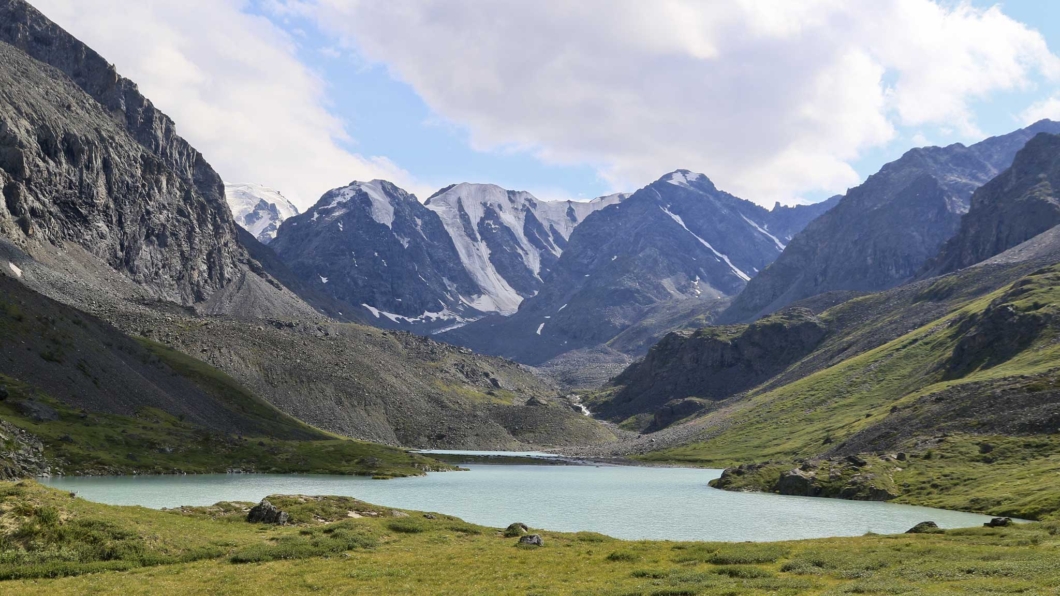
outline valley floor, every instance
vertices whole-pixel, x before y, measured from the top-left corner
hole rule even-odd
[[[0,589],[5,594],[75,594],[98,593],[149,594],[660,594],[989,594],[1008,593],[1055,594],[1060,583],[1060,522],[1042,522],[1002,528],[975,528],[931,534],[910,534],[773,543],[688,543],[615,540],[595,533],[558,533],[530,530],[544,537],[543,547],[520,547],[500,530],[473,525],[445,515],[390,510],[342,497],[269,497],[272,502],[291,514],[292,524],[281,528],[245,522],[247,504],[235,503],[162,511],[95,504],[29,481],[0,484]],[[688,520],[692,523],[720,523],[724,520]]]

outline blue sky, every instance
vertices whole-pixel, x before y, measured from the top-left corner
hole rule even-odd
[[[385,156],[430,186],[465,181],[490,182],[512,189],[534,189],[540,193],[586,199],[615,191],[613,183],[601,177],[592,161],[571,165],[546,163],[529,150],[503,149],[474,150],[466,127],[436,115],[411,86],[393,77],[385,64],[368,62],[349,47],[341,48],[333,34],[322,31],[311,17],[279,17],[255,5],[249,9],[263,14],[298,41],[298,57],[326,80],[331,111],[345,122],[351,138],[344,145],[350,152]],[[1033,86],[1015,91],[999,91],[971,102],[977,127],[987,136],[1008,132],[1023,125],[1019,114],[1056,87],[1038,77]],[[978,137],[947,127],[898,127],[896,136],[888,143],[861,151],[859,157],[850,162],[861,179],[877,171],[881,165],[900,156],[906,149],[921,144],[971,143]],[[1009,0],[1001,4],[1004,13],[1041,32],[1052,51],[1060,47],[1060,2],[1043,2],[1039,0]],[[801,193],[809,201],[822,200],[832,193],[828,191],[819,190]],[[985,9],[999,3],[977,0],[971,4]]]

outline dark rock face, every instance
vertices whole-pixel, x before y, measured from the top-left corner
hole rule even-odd
[[[785,241],[770,231],[773,225],[782,225],[788,234],[800,221],[802,210],[796,209],[777,214],[717,189],[707,177],[680,169],[641,189],[620,203],[595,212],[573,230],[566,248],[545,278],[538,295],[524,300],[517,313],[506,319],[488,318],[444,335],[445,339],[488,353],[510,357],[529,364],[539,364],[565,352],[601,346],[649,315],[665,316],[654,309],[663,304],[696,302],[707,305],[739,292],[749,280],[782,252]]]
[[[998,298],[982,312],[963,320],[958,328],[961,335],[947,364],[948,373],[958,376],[979,366],[993,366],[1009,359],[1031,344],[1046,330],[1056,325],[1056,316],[1051,309],[1038,307],[1025,311],[1019,310],[1011,303],[1019,298],[1022,288],[1032,285],[1028,282],[1017,282],[1013,288]]]
[[[977,190],[972,196],[969,212],[962,217],[960,230],[944,247],[938,256],[925,267],[924,276],[940,275],[978,263],[1001,253],[1030,239],[1060,223],[1060,199],[1057,194],[1060,189],[1060,136],[1040,132],[1018,152],[1011,167]]]
[[[403,323],[452,323],[477,314],[460,298],[476,295],[477,287],[462,265],[454,245],[437,214],[424,207],[416,198],[390,183],[378,181],[358,182],[328,192],[308,212],[284,220],[275,239],[269,245],[301,280],[305,285],[345,303],[376,323],[399,325]]]
[[[973,191],[1010,166],[1018,150],[1039,132],[1060,133],[1060,122],[1042,121],[1022,130],[985,140],[969,147],[958,144],[914,149],[884,167],[858,187],[851,189],[835,207],[812,222],[794,237],[781,256],[760,275],[754,278],[723,315],[721,323],[746,322],[805,298],[832,291],[878,291],[896,286],[912,278],[960,228],[961,215],[967,212]]]
[[[236,227],[225,204],[222,181],[196,150],[176,134],[174,123],[140,94],[134,83],[118,75],[111,64],[21,0],[0,0],[0,184],[5,199],[0,207],[0,232],[28,252],[43,244],[75,243],[157,296],[186,305],[202,301],[245,271],[246,255],[236,240]]]
[[[934,521],[925,521],[917,524],[912,528],[905,532],[909,534],[930,533],[938,533],[942,531]]]
[[[823,323],[806,308],[792,308],[747,326],[705,328],[692,333],[671,333],[652,348],[643,360],[630,366],[611,383],[621,389],[607,401],[595,407],[594,412],[605,418],[621,420],[638,413],[653,413],[672,400],[693,397],[720,400],[757,385],[775,375],[796,360],[812,351],[824,338],[827,332]]]
[[[289,514],[280,510],[271,504],[267,499],[263,499],[259,504],[250,509],[246,520],[251,523],[265,523],[279,525],[286,525],[289,520]]]

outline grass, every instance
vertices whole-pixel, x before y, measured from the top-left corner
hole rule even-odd
[[[816,457],[896,414],[919,413],[924,397],[951,391],[976,391],[988,400],[996,388],[1014,388],[1023,393],[1060,388],[1060,334],[1054,322],[1009,352],[991,345],[982,357],[954,373],[955,351],[967,329],[992,309],[1007,307],[1024,316],[1050,321],[1060,320],[1060,265],[1038,271],[1005,288],[970,301],[941,318],[883,345],[779,388],[753,390],[746,399],[707,416],[720,419],[720,431],[679,447],[648,453],[643,460],[720,467],[749,462],[776,462],[749,476],[740,488],[765,488],[771,486],[782,471],[792,469],[800,459]],[[880,466],[875,471],[882,481],[897,488],[902,502],[1036,518],[1060,516],[1060,495],[1053,489],[1060,467],[1060,438],[1050,433],[1017,437],[992,432],[989,424],[956,433],[941,433],[932,429],[941,421],[929,419],[933,410],[924,408],[924,433],[893,447],[916,455],[907,464]],[[926,300],[954,291],[942,280],[924,291]],[[977,448],[983,441],[1003,447],[985,458]],[[942,438],[935,460],[922,457],[932,443]]]
[[[392,477],[420,475],[429,469],[451,469],[448,464],[398,449],[366,442],[335,438],[319,432],[316,440],[285,440],[267,436],[244,436],[216,433],[188,423],[157,409],[143,408],[133,416],[83,412],[75,410],[15,379],[0,374],[0,385],[6,385],[11,396],[0,404],[0,418],[36,435],[44,445],[44,454],[56,473],[74,474],[189,473],[221,473],[234,468],[255,472],[352,474]],[[19,413],[13,402],[30,398],[48,405],[59,413],[60,420],[38,422]]]
[[[282,528],[244,522],[246,504],[231,503],[163,511],[91,503],[29,481],[0,484],[0,590],[6,594],[150,593],[155,594],[533,594],[949,594],[1052,593],[1060,581],[1060,522],[1045,522],[1002,528],[973,528],[934,534],[856,537],[772,543],[683,543],[659,541],[621,541],[590,533],[569,534],[536,530],[546,541],[541,548],[519,548],[498,529],[477,526],[443,515],[406,511],[396,518],[393,511],[347,498],[269,497],[274,504],[291,512],[295,523]],[[394,530],[396,522],[418,531]]]

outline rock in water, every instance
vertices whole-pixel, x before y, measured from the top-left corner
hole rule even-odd
[[[993,518],[990,522],[984,523],[984,527],[1006,527],[1012,525],[1013,522],[1011,518],[1005,517],[999,517]]]
[[[289,520],[289,513],[280,510],[271,504],[267,499],[263,499],[260,503],[249,510],[247,521],[253,523],[267,523],[279,525],[285,525]]]
[[[906,532],[907,533],[915,534],[926,533],[940,533],[942,531],[934,521],[925,521],[917,524]]]
[[[543,540],[540,535],[534,534],[530,534],[521,537],[518,542],[518,545],[522,545],[533,546],[538,547],[543,546]]]
[[[523,536],[528,533],[529,528],[526,524],[518,522],[509,525],[504,532],[504,536],[509,537]]]

